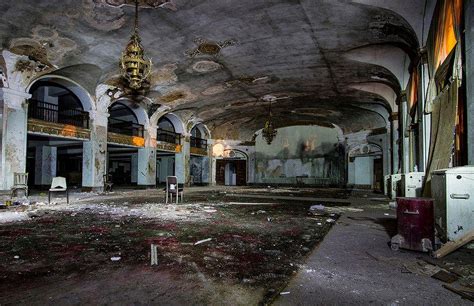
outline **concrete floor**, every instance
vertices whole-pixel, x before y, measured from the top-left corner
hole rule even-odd
[[[272,301],[276,305],[356,305],[365,304],[388,305],[406,304],[415,305],[473,305],[471,303],[442,287],[443,282],[413,270],[425,258],[429,258],[427,254],[402,250],[398,252],[392,252],[387,243],[396,231],[396,220],[395,211],[388,208],[389,201],[379,194],[362,191],[354,191],[322,189],[284,188],[279,189],[226,187],[210,187],[187,188],[185,197],[188,203],[206,202],[215,197],[226,203],[240,205],[245,202],[267,202],[266,207],[273,202],[285,205],[301,200],[309,205],[320,204],[318,200],[332,198],[334,203],[328,205],[337,207],[326,207],[327,212],[336,212],[342,215],[323,240],[302,262],[296,265],[298,269],[285,288],[274,284],[277,298]],[[189,276],[167,278],[168,269],[154,271],[145,266],[137,270],[134,265],[114,272],[122,281],[111,287],[110,282],[110,271],[98,272],[89,280],[79,275],[63,281],[65,287],[53,284],[33,286],[26,301],[31,302],[33,298],[45,301],[51,296],[62,304],[72,304],[84,302],[116,303],[157,304],[168,302],[178,304],[182,302],[198,304],[216,305],[224,301],[229,304],[255,304],[266,293],[243,284],[231,286],[221,279],[213,280],[200,272],[198,281]],[[74,211],[96,202],[102,202],[98,209],[102,212],[110,202],[114,210],[122,210],[127,214],[130,208],[137,213],[143,210],[155,218],[177,220],[182,217],[172,215],[166,217],[159,202],[164,198],[162,190],[119,191],[106,195],[76,193],[71,196],[72,205],[59,204],[45,207],[49,209],[63,211]],[[100,288],[102,293],[94,292],[93,299],[83,299],[90,294],[84,294],[85,287],[78,284],[90,284],[91,289]],[[37,194],[30,197],[33,201],[45,201],[45,195]],[[158,202],[138,209],[136,205],[150,201]],[[11,292],[11,299],[19,301],[19,297]],[[192,208],[198,218],[200,209]],[[159,285],[165,278],[168,286]],[[218,210],[220,205],[209,203]],[[249,198],[248,194],[254,194],[255,198]],[[315,203],[308,203],[309,198]]]
[[[348,212],[341,217],[319,246],[312,253],[307,260],[306,264],[290,282],[283,292],[290,292],[276,299],[275,305],[361,305],[365,304],[388,305],[473,305],[466,300],[442,287],[443,282],[424,275],[409,273],[404,266],[417,264],[417,257],[429,257],[424,254],[416,252],[406,251],[393,252],[387,244],[393,234],[396,224],[395,211],[386,209],[365,207],[363,212]]]

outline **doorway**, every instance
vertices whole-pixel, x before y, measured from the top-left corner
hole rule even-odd
[[[242,186],[246,185],[246,174],[247,164],[246,160],[236,160],[220,159],[216,161],[216,182],[218,185],[237,186]]]

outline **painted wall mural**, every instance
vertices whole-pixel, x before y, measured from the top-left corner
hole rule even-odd
[[[337,129],[315,126],[296,126],[278,129],[278,134],[269,146],[260,134],[256,137],[256,183],[280,184],[323,185],[341,185],[344,181],[344,158],[345,154],[344,145],[339,142],[338,133]]]

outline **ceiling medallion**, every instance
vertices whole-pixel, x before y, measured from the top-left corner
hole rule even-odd
[[[269,114],[268,118],[265,123],[264,127],[262,130],[262,136],[266,141],[269,146],[272,142],[277,133],[277,130],[273,127],[272,118],[271,105],[272,101],[270,99],[269,110]]]
[[[192,58],[199,55],[208,55],[215,56],[219,54],[222,49],[231,46],[235,45],[237,41],[233,39],[226,40],[222,42],[209,41],[202,38],[197,38],[193,41],[198,45],[197,48],[187,50],[185,53],[188,57]]]
[[[144,82],[146,82],[151,72],[152,64],[151,59],[145,57],[144,51],[138,31],[138,0],[135,0],[135,18],[134,31],[125,49],[122,53],[120,61],[120,65],[122,77],[128,82],[128,86],[133,90],[137,90],[141,88]]]

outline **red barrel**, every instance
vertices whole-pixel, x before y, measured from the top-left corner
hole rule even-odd
[[[433,249],[434,241],[434,214],[433,199],[425,198],[397,198],[397,213],[398,235],[392,238],[392,249],[398,249],[398,247],[412,250],[425,251],[429,251]]]

